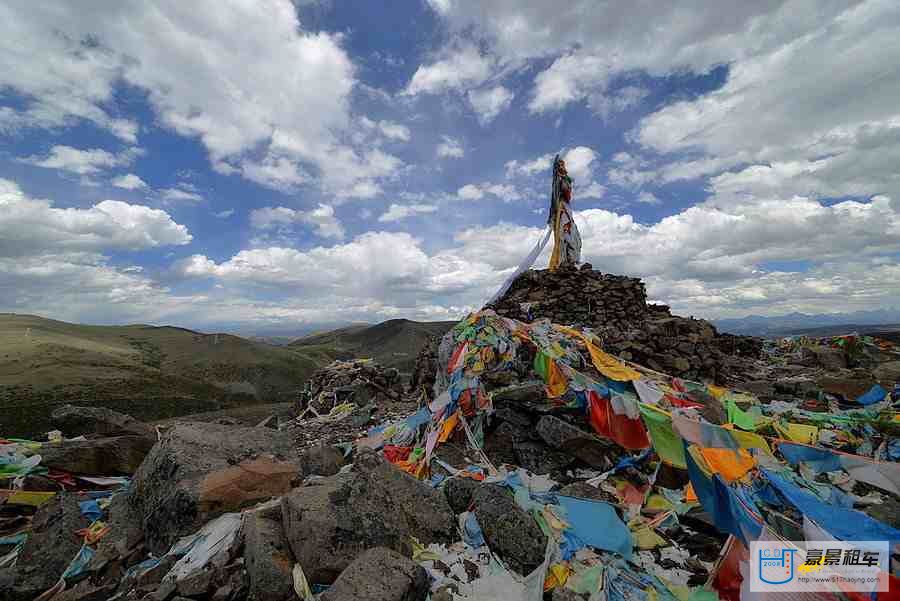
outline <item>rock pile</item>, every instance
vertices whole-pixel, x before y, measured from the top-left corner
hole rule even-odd
[[[348,361],[337,360],[313,373],[300,394],[298,401],[298,412],[302,412],[310,406],[318,414],[326,414],[333,408],[344,403],[353,403],[361,407],[369,405],[399,400],[404,392],[399,370],[392,368],[386,368],[371,359],[359,359]]]
[[[550,319],[554,323],[591,328],[601,339],[606,350],[636,363],[683,378],[708,380],[720,383],[733,383],[753,367],[750,360],[760,358],[762,341],[754,338],[720,334],[713,325],[704,320],[674,316],[665,305],[648,305],[645,287],[640,279],[606,274],[593,270],[589,263],[579,268],[562,268],[556,271],[542,270],[527,270],[514,281],[505,295],[489,306],[500,315],[527,322],[542,318]]]
[[[316,373],[298,417],[274,429],[181,421],[167,428],[153,427],[112,411],[64,406],[54,416],[59,429],[47,442],[0,440],[0,478],[13,480],[21,489],[0,490],[0,599],[15,601],[288,601],[469,601],[483,599],[587,601],[602,595],[644,600],[739,598],[741,531],[718,514],[740,510],[736,489],[761,505],[774,498],[771,487],[739,488],[752,478],[769,487],[789,485],[751,464],[776,436],[812,437],[801,446],[829,458],[829,473],[803,485],[861,509],[827,527],[851,528],[858,522],[894,541],[900,497],[900,448],[894,424],[900,403],[880,388],[869,389],[862,401],[849,391],[838,399],[810,381],[794,390],[776,381],[778,397],[766,405],[744,393],[626,365],[601,350],[590,333],[555,326],[546,320],[518,324],[487,310],[467,317],[426,355],[440,394],[427,402],[417,394],[425,380],[405,396],[396,374],[369,361],[337,362]],[[605,306],[599,310],[621,328],[650,328],[655,338],[610,342],[611,329],[594,325],[610,350],[665,361],[687,360],[686,373],[704,373],[691,358],[716,355],[715,369],[729,364],[712,351],[726,345],[752,352],[756,342],[719,335],[705,322],[674,317],[664,308],[647,306],[641,282],[583,271],[527,276],[571,283],[584,277],[611,287],[609,298],[639,305],[634,311]],[[820,378],[858,368],[861,359],[838,358],[821,344],[767,355],[785,374],[807,359]],[[785,496],[778,506],[762,505],[767,528],[793,527],[804,520]],[[781,462],[776,475],[790,472],[790,440],[773,441],[766,465]],[[881,362],[878,380],[889,390],[900,378],[900,362]],[[808,414],[796,398],[819,393],[831,413]],[[691,467],[696,461],[734,479],[710,479]],[[529,285],[519,283],[509,294],[523,294]],[[542,310],[575,317],[549,305]],[[497,306],[523,308],[504,299]]]

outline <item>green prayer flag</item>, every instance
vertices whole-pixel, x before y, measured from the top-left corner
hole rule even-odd
[[[672,428],[671,417],[660,411],[641,403],[639,405],[642,416],[655,450],[660,458],[672,465],[683,469],[687,467],[682,439]]]
[[[747,412],[742,410],[731,397],[726,397],[726,403],[727,417],[729,422],[744,430],[748,430],[755,431],[757,427],[757,421],[756,417],[753,413]]]

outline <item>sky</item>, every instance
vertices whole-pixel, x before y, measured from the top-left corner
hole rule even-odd
[[[418,320],[459,319],[489,298],[541,237],[547,218],[552,156],[563,154],[573,178],[575,218],[583,240],[583,259],[599,270],[644,278],[651,300],[668,304],[679,314],[708,318],[857,311],[899,306],[900,271],[900,4],[893,0],[619,2],[519,0],[424,0],[390,4],[333,0],[168,0],[35,3],[11,0],[0,3],[0,310],[98,324],[163,323],[203,329],[267,332],[403,317]]]

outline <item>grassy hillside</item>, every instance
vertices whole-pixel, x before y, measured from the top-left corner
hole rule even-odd
[[[398,368],[403,372],[411,371],[418,352],[431,336],[441,336],[457,322],[419,322],[402,319],[394,319],[373,326],[355,325],[305,337],[290,343],[289,348],[305,351],[323,348],[338,349],[359,358],[371,357],[384,365]]]
[[[346,353],[325,344],[303,347],[279,347],[226,334],[204,334],[181,328],[140,325],[118,326],[90,326],[71,324],[28,315],[0,314],[0,435],[26,435],[44,433],[49,427],[48,416],[54,407],[67,402],[102,405],[128,412],[142,419],[158,419],[203,411],[212,411],[245,404],[277,402],[289,399],[316,368]]]

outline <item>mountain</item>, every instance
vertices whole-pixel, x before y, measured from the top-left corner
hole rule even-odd
[[[371,357],[383,365],[396,368],[403,372],[411,372],[417,354],[431,336],[441,336],[458,322],[453,321],[435,322],[420,322],[403,319],[393,319],[374,325],[353,325],[326,332],[311,335],[292,342],[288,347],[300,350],[312,350],[320,348],[339,350],[353,357],[364,358]]]
[[[785,335],[827,327],[829,332],[840,333],[858,330],[862,327],[881,326],[900,323],[900,308],[885,308],[876,310],[826,314],[806,314],[797,312],[779,316],[765,316],[753,315],[741,318],[715,320],[711,322],[721,331],[736,334],[763,336]]]
[[[53,408],[66,402],[101,405],[126,412],[145,421],[248,404],[288,400],[315,369],[346,353],[323,344],[312,347],[280,347],[227,334],[207,334],[177,327],[141,325],[113,326],[77,325],[30,315],[0,314],[0,433],[41,434],[50,429],[48,417]]]

